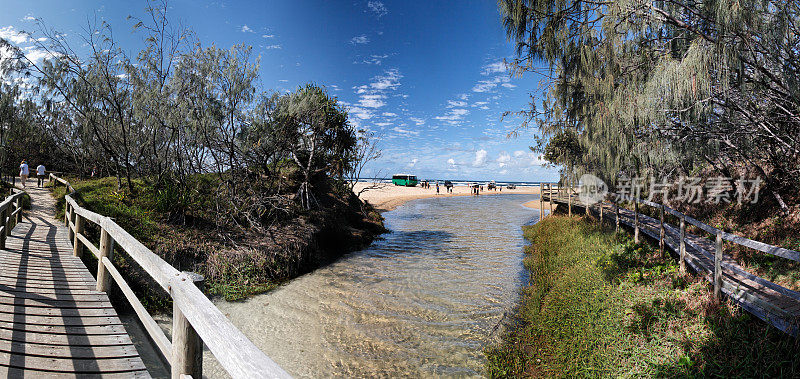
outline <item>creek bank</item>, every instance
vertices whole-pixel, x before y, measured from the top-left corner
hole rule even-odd
[[[160,257],[180,270],[200,273],[206,277],[205,287],[209,295],[222,297],[230,301],[239,300],[271,289],[281,283],[325,265],[347,253],[367,246],[379,235],[386,232],[381,215],[350,192],[330,191],[318,197],[319,206],[309,211],[298,212],[258,229],[236,228],[222,228],[211,222],[211,216],[201,210],[178,217],[159,210],[155,192],[144,180],[135,180],[136,190],[132,192],[118,186],[114,177],[88,180],[68,179],[76,190],[76,200],[88,209],[115,219],[117,223]],[[126,254],[120,252],[113,257],[115,263],[147,308],[155,312],[172,310],[169,298]],[[54,188],[54,195],[58,201],[59,217],[63,219],[64,187]],[[96,260],[84,254],[86,264],[91,271],[96,272]],[[86,231],[91,240],[98,240],[99,231],[89,226]],[[202,199],[196,202],[205,206],[211,201]],[[111,292],[112,299],[122,294]]]
[[[585,218],[556,215],[522,229],[531,245],[527,246],[524,264],[530,275],[530,283],[522,292],[522,299],[515,312],[516,322],[503,336],[503,342],[487,350],[487,373],[490,377],[553,376],[565,377],[584,376],[795,376],[800,372],[800,363],[793,359],[796,343],[793,339],[727,302],[720,304],[714,300],[708,285],[703,280],[680,272],[674,258],[661,256],[656,249],[646,243],[634,244],[626,233],[615,234],[613,225],[601,225]]]

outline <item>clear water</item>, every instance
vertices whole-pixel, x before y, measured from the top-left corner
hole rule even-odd
[[[521,207],[522,203],[535,199],[536,195],[492,195],[494,196],[437,198],[416,200],[384,214],[386,225],[392,231],[366,249],[346,256],[335,263],[298,278],[269,293],[236,303],[217,301],[217,306],[259,347],[292,375],[302,377],[482,376],[485,357],[482,349],[496,341],[500,324],[518,299],[518,291],[526,278],[522,264],[524,242],[520,226],[538,220],[538,210]],[[226,376],[209,355],[204,363],[204,373],[210,377]]]

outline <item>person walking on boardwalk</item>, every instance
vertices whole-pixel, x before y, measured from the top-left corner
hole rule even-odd
[[[29,169],[27,164],[25,160],[24,159],[21,163],[20,168],[20,174],[19,174],[23,187],[26,188],[26,184],[29,174]]]
[[[36,169],[37,173],[37,187],[44,187],[45,176],[46,170],[45,166],[43,164],[39,164]]]

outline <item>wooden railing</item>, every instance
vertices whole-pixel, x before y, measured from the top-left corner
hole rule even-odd
[[[26,192],[20,191],[7,196],[0,204],[0,249],[5,249],[6,241],[15,225],[21,222],[23,209],[22,198]]]
[[[112,279],[121,290],[163,356],[171,366],[172,378],[189,377],[202,378],[202,352],[204,343],[226,371],[234,378],[290,377],[287,373],[259,349],[220,312],[202,292],[195,283],[202,280],[199,275],[185,272],[180,272],[138,241],[111,219],[83,208],[72,198],[75,191],[68,181],[51,174],[49,179],[66,186],[68,193],[65,197],[65,222],[69,228],[69,237],[74,247],[74,255],[81,256],[84,246],[98,259],[97,291],[108,291]],[[173,299],[173,327],[170,341],[136,296],[112,262],[112,256],[115,244],[129,255]],[[97,246],[84,235],[86,222],[90,222],[100,227],[100,240]]]
[[[732,265],[723,261],[724,246],[722,241],[727,241],[742,246],[789,260],[800,262],[800,252],[768,244],[743,237],[706,224],[665,205],[645,200],[633,198],[623,202],[633,202],[633,219],[632,224],[635,242],[639,242],[640,230],[642,226],[639,219],[640,215],[640,204],[654,208],[659,214],[658,225],[659,223],[658,237],[660,250],[663,254],[666,243],[666,231],[669,227],[672,231],[678,231],[664,221],[666,212],[680,219],[679,232],[678,251],[681,270],[685,271],[687,244],[699,251],[705,250],[686,238],[686,228],[688,223],[709,234],[715,238],[715,246],[713,257],[714,266],[712,279],[714,295],[719,299],[722,295],[722,290],[725,285],[723,281],[723,270],[751,280],[772,290],[800,301],[800,295],[793,291],[750,273],[737,266]],[[582,204],[580,206],[585,208],[587,215],[591,210],[598,213],[601,221],[603,220],[603,210],[607,204],[614,208],[616,228],[619,231],[620,213],[619,201],[613,201],[604,201],[587,206]],[[575,191],[565,189],[562,196],[552,195],[552,190],[540,197],[540,204],[546,197],[551,203],[552,210],[552,199],[559,200],[568,204],[568,214],[572,213]],[[610,193],[608,197],[620,198],[618,194]],[[547,183],[541,183],[542,188],[552,186]]]

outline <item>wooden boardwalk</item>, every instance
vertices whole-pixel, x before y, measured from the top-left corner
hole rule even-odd
[[[747,311],[787,333],[796,336],[800,330],[800,293],[778,285],[748,272],[727,254],[721,254],[720,265],[721,279],[720,292]],[[699,275],[714,283],[716,242],[685,231],[685,264],[689,266]],[[661,220],[638,213],[638,223],[640,232],[659,242],[661,233]],[[665,247],[680,255],[681,230],[677,227],[664,222],[664,241]],[[585,212],[585,207],[575,195],[570,200],[564,196],[553,195],[552,203],[575,208],[571,212],[579,215],[577,208]],[[636,227],[636,212],[623,208],[619,208],[619,222],[632,228]],[[603,218],[616,223],[616,210],[612,204],[603,203]],[[591,212],[597,217],[600,213],[600,204],[590,206]],[[692,223],[712,232],[713,228],[692,219]],[[740,238],[745,246],[759,243]],[[773,247],[774,251],[783,250],[790,254],[795,252]],[[549,196],[543,195],[544,200],[550,201]],[[651,205],[660,205],[647,202],[642,202]]]
[[[27,191],[32,199],[32,208],[12,230],[6,241],[6,248],[0,251],[0,375],[11,377],[95,376],[112,377],[150,377],[133,344],[105,293],[96,290],[96,282],[81,260],[73,255],[73,246],[68,237],[68,229],[54,219],[55,203],[48,190],[35,188],[35,182],[29,181]]]

